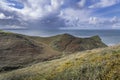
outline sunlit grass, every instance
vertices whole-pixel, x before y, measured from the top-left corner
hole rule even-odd
[[[99,49],[90,50],[73,54],[60,59],[58,59],[41,63],[25,68],[10,72],[6,73],[4,73],[0,74],[0,80],[120,80],[120,46],[114,46],[116,47],[111,47]]]

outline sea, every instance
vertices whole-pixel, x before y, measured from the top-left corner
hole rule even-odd
[[[100,36],[101,40],[106,44],[109,46],[116,45],[120,44],[120,30],[5,30],[8,31],[18,33],[27,35],[34,36],[47,37],[56,35],[61,34],[67,33],[73,35],[77,37],[85,38],[97,35]]]

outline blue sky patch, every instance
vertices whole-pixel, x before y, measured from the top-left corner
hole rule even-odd
[[[20,2],[16,0],[7,0],[8,4],[9,3],[11,4],[9,6],[19,9],[23,9],[24,7],[24,5]]]

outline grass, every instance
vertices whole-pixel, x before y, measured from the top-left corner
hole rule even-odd
[[[90,50],[76,53],[77,54],[72,54],[63,58],[50,61],[48,61],[40,63],[30,66],[26,68],[16,70],[11,72],[3,73],[0,74],[0,80],[120,80],[120,46],[113,46],[115,47],[111,47],[99,49]]]
[[[59,37],[53,40],[50,44],[51,47],[56,50],[59,51],[68,53],[72,53],[80,51],[89,50],[96,48],[105,47],[107,47],[101,40],[99,36],[95,36],[87,38],[81,38],[75,37],[71,35],[67,34],[64,34]]]
[[[30,36],[14,33],[4,31],[0,31],[0,72],[8,71],[18,69],[16,68],[21,68],[25,67],[29,65],[33,65],[33,64],[45,61],[51,60],[62,57],[71,53],[74,54],[74,52],[78,51],[91,49],[101,47],[107,47],[101,41],[99,42],[95,42],[93,38],[87,38],[87,40],[82,38],[78,38],[68,34],[63,34],[50,37],[38,37]],[[98,43],[102,45],[97,45]]]
[[[60,57],[62,53],[57,51],[56,51],[47,45],[40,41],[34,40],[30,38],[32,37],[24,35],[15,33],[8,32],[6,31],[1,31],[0,29],[0,73],[3,72],[4,72],[17,69],[20,68],[26,67],[26,66],[35,64],[36,63],[53,59],[58,58]]]

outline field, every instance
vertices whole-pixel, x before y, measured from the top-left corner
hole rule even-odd
[[[25,68],[12,71],[11,72],[3,73],[0,74],[0,80],[120,80],[120,46],[118,45],[119,46],[114,46],[106,48],[102,48],[90,50],[75,53],[59,59],[57,59],[50,61],[42,62]]]

